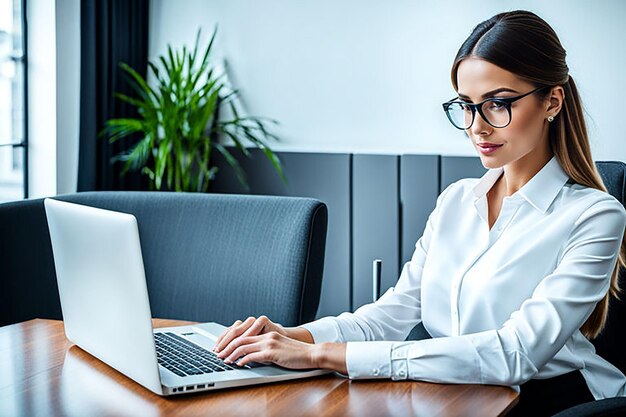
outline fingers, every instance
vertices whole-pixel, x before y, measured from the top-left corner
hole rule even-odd
[[[265,316],[260,316],[242,335],[242,337],[257,335],[263,333],[264,330],[266,325],[270,323],[269,319]]]
[[[264,349],[275,347],[279,339],[282,337],[279,333],[273,331],[262,335],[242,337],[240,337],[234,340],[220,352],[219,352],[217,356],[225,360],[234,361],[242,355],[239,348],[243,346],[250,345],[254,343],[261,343]]]
[[[230,343],[222,350],[216,355],[220,358],[224,360],[229,359],[232,361],[236,360],[240,356],[233,356],[235,351],[242,346],[248,345],[257,342],[261,336],[249,336],[245,337],[241,337],[237,338]]]
[[[250,317],[243,322],[237,321],[218,338],[213,352],[219,352],[226,348],[230,343],[238,337],[246,337],[279,330],[280,326],[273,323],[265,316],[263,315],[258,318]]]
[[[242,322],[241,320],[237,320],[229,327],[217,338],[216,343],[216,348],[224,338],[227,333],[233,328],[241,324]]]
[[[242,322],[238,320],[219,337],[216,343],[214,350],[215,352],[219,352],[226,346],[234,339],[240,336],[254,324],[256,320],[254,317],[250,317]]]
[[[228,355],[224,360],[225,363],[229,364],[234,362],[238,359],[252,353],[257,352],[261,350],[261,344],[258,339],[258,337],[250,337],[246,338],[241,338],[238,340],[242,343]]]
[[[232,363],[241,358],[236,365],[242,366],[254,360],[246,359],[249,355],[262,353],[263,361],[272,362],[275,351],[279,348],[282,336],[276,332],[271,332],[266,334],[257,336],[241,337],[234,341],[222,352],[217,356],[225,358],[223,362]],[[253,357],[259,357],[257,354]]]
[[[218,354],[227,363],[234,363],[239,366],[245,366],[251,362],[268,363],[268,362],[289,368],[297,369],[310,368],[314,367],[312,351],[314,346],[310,344],[291,339],[275,331],[271,331],[261,335],[243,337],[239,337],[232,341],[223,351]]]
[[[268,351],[259,351],[253,352],[248,354],[238,361],[237,365],[242,367],[249,364],[253,362],[262,363],[266,363],[273,362],[269,358],[270,356]]]

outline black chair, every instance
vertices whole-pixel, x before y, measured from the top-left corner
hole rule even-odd
[[[153,317],[200,321],[215,321],[228,325],[237,319],[264,314],[287,327],[314,320],[319,301],[324,260],[327,224],[327,206],[320,201],[306,198],[153,192],[89,192],[57,196],[56,199],[133,214],[137,218]],[[50,241],[42,199],[0,204],[0,326],[35,318],[62,318]]]

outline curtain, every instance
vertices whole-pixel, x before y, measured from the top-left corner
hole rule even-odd
[[[125,62],[145,77],[147,73],[149,17],[149,0],[87,0],[81,2],[81,70],[80,93],[80,123],[79,140],[78,191],[123,190],[148,190],[148,182],[140,173],[131,171],[121,176],[123,162],[111,163],[111,158],[131,148],[138,139],[126,138],[109,145],[108,138],[99,136],[107,119],[122,117],[137,117],[136,110],[127,104],[114,98],[114,93],[118,92],[134,96],[132,89],[128,83],[124,71],[119,68],[119,62]]]

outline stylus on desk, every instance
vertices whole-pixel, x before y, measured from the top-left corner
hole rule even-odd
[[[382,260],[377,259],[373,261],[373,272],[372,276],[373,282],[373,294],[372,292],[373,302],[375,302],[379,298],[380,292],[381,281],[382,269]]]

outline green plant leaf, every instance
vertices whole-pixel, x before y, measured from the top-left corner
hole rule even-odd
[[[212,148],[216,147],[232,167],[239,181],[248,189],[245,173],[237,160],[228,149],[218,142],[222,138],[229,138],[245,157],[250,157],[250,152],[242,141],[246,140],[262,150],[285,182],[280,161],[267,145],[268,140],[280,140],[267,126],[278,124],[275,120],[259,117],[241,116],[237,107],[238,89],[224,94],[225,72],[219,75],[209,59],[218,31],[216,24],[206,49],[200,47],[201,29],[197,32],[193,46],[175,49],[169,44],[165,53],[148,63],[148,70],[154,74],[154,81],[150,86],[146,79],[126,64],[119,64],[135,94],[131,95],[116,93],[115,98],[134,107],[138,113],[137,118],[112,119],[106,122],[99,136],[107,135],[110,143],[128,137],[142,137],[129,151],[112,158],[113,162],[124,161],[123,174],[131,169],[140,171],[150,179],[150,188],[158,190],[165,188],[178,191],[206,191],[217,172],[217,166],[210,167]],[[230,108],[233,114],[232,120],[220,120],[221,109]]]
[[[250,153],[246,147],[244,147],[239,138],[234,134],[227,130],[222,130],[222,132],[230,138],[234,143],[238,150],[239,149],[246,157],[250,157]]]
[[[151,100],[158,97],[156,93],[147,83],[145,79],[130,66],[122,62],[119,64],[122,69],[128,74],[129,74],[134,82],[131,82],[131,86],[133,86],[139,94],[143,96],[147,100]]]
[[[222,154],[227,162],[235,172],[236,175],[239,181],[246,190],[249,191],[249,187],[245,173],[241,167],[241,166],[234,156],[229,152],[227,148],[218,143],[214,144],[214,145],[217,150]]]

